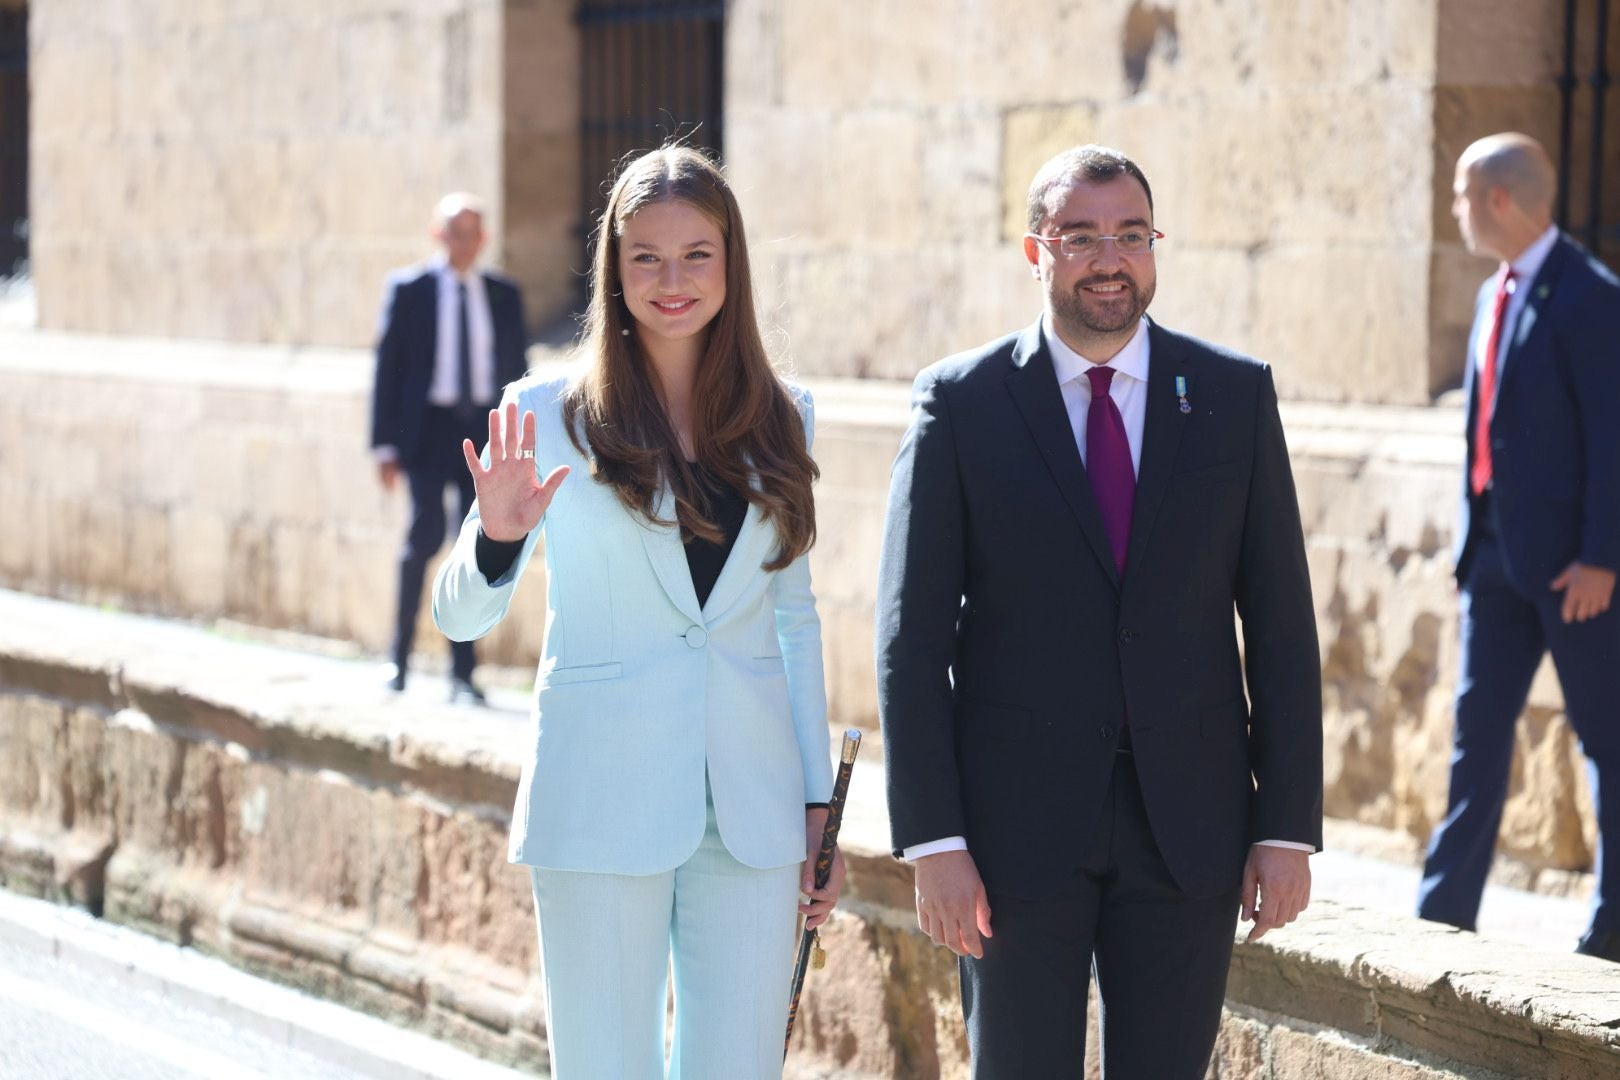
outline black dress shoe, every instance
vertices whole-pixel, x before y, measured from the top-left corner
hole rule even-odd
[[[405,688],[406,670],[402,665],[390,665],[390,673],[385,681],[385,687],[394,692],[403,692]]]
[[[451,682],[450,703],[468,703],[482,706],[487,704],[487,700],[483,692],[476,687],[470,680],[453,676]]]
[[[1580,954],[1596,957],[1620,964],[1620,932],[1612,931],[1590,931],[1581,939],[1575,951]]]

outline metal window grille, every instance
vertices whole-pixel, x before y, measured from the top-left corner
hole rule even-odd
[[[631,152],[653,148],[673,137],[718,157],[723,147],[723,72],[724,2],[692,2],[684,0],[581,0],[577,14],[581,40],[581,159],[583,200],[580,233],[588,267],[592,232],[603,209],[615,167]]]
[[[1620,265],[1620,213],[1615,212],[1616,177],[1605,175],[1605,157],[1614,149],[1605,141],[1616,137],[1607,109],[1610,84],[1609,56],[1612,46],[1609,0],[1594,0],[1584,5],[1577,0],[1565,0],[1563,68],[1557,82],[1561,99],[1558,183],[1558,222],[1561,228],[1570,229],[1572,219],[1583,223],[1574,231],[1587,248],[1613,265]],[[1577,148],[1587,169],[1584,201],[1572,195],[1572,175],[1577,169]],[[1578,58],[1590,55],[1590,69],[1585,72],[1578,71]],[[1584,109],[1586,124],[1577,124],[1577,113]]]
[[[0,279],[14,276],[26,270],[28,255],[28,133],[27,10],[0,10]]]

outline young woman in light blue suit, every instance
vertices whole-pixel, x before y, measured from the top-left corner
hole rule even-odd
[[[548,586],[548,615],[532,739],[515,806],[509,858],[531,867],[548,1001],[548,1032],[555,1080],[650,1080],[665,1077],[664,1027],[667,973],[673,967],[677,1019],[667,1075],[685,1080],[748,1080],[780,1076],[796,916],[817,924],[831,911],[843,878],[841,859],[826,890],[812,891],[809,864],[819,841],[832,784],[820,635],[806,556],[815,534],[810,395],[784,385],[767,360],[755,319],[745,239],[735,200],[715,165],[691,149],[666,147],[630,162],[613,188],[599,227],[582,373],[572,379],[525,379],[509,387],[482,459],[464,445],[479,497],[434,585],[434,618],[452,640],[476,639],[499,621],[542,534]]]

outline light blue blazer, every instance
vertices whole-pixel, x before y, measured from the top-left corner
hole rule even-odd
[[[514,807],[509,860],[549,869],[640,875],[667,871],[683,863],[698,847],[706,828],[705,768],[722,841],[737,860],[756,869],[784,866],[805,859],[805,802],[827,801],[833,788],[821,642],[807,556],[774,573],[762,568],[777,553],[777,535],[753,505],[706,604],[699,606],[677,528],[650,524],[624,507],[611,488],[596,481],[564,429],[560,404],[568,380],[531,376],[508,387],[505,399],[536,415],[536,468],[543,475],[562,463],[573,468],[511,569],[495,582],[486,581],[475,561],[479,511],[475,503],[434,583],[435,623],[453,640],[477,639],[501,620],[542,533],[548,586],[546,627],[530,740]],[[814,425],[810,394],[795,388],[809,440]],[[666,484],[656,508],[659,519],[673,520],[673,496]]]

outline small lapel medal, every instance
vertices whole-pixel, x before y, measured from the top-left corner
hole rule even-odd
[[[1179,399],[1179,408],[1181,413],[1188,414],[1193,410],[1187,396],[1187,388],[1186,377],[1177,375],[1175,379],[1176,392]]]

